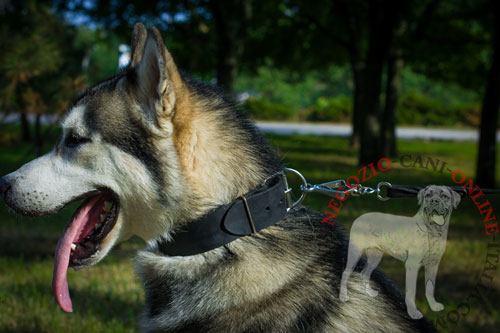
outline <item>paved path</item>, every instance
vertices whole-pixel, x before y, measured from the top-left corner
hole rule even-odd
[[[318,135],[340,137],[349,137],[351,134],[351,125],[327,124],[297,123],[269,122],[257,122],[257,126],[263,131],[268,133],[283,134],[301,134]],[[431,129],[423,128],[400,128],[396,129],[396,134],[399,139],[417,139],[440,140],[465,141],[478,141],[478,130]],[[0,118],[0,122],[5,122],[9,123],[19,121],[19,116],[15,114],[10,114],[5,119]],[[55,116],[47,115],[49,116],[42,116],[42,123],[46,124],[50,124],[58,120]],[[28,116],[30,122],[34,122],[34,116]],[[497,132],[497,141],[500,141],[500,132]]]
[[[19,114],[10,114],[5,117],[2,115],[0,115],[0,123],[10,123],[19,122]],[[57,121],[58,119],[59,118],[55,115],[42,115],[41,118],[41,123],[44,124],[51,124]],[[28,115],[27,118],[30,123],[34,123],[36,118],[35,115]]]
[[[258,127],[263,131],[268,133],[283,134],[306,134],[330,136],[347,137],[351,135],[351,125],[327,124],[314,124],[306,123],[302,124],[296,123],[264,122],[257,122]],[[463,130],[441,129],[413,128],[403,128],[399,127],[396,131],[397,138],[402,139],[418,139],[441,140],[464,141],[478,141],[478,130]],[[500,141],[500,132],[497,132],[497,141]]]

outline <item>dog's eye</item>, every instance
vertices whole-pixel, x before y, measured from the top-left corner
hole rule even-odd
[[[90,138],[88,138],[76,135],[77,134],[72,133],[66,137],[65,144],[66,146],[70,147],[74,147],[82,144],[87,143],[91,141]]]

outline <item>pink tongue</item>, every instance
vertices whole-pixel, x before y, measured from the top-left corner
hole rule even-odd
[[[95,196],[88,199],[81,205],[63,234],[58,243],[55,256],[54,270],[53,274],[52,289],[57,302],[64,312],[72,312],[72,303],[70,297],[67,280],[67,274],[69,263],[72,243],[76,243],[80,240],[80,236],[85,227],[88,222],[99,216],[100,210],[92,210],[103,196]],[[99,209],[101,206],[97,206]]]

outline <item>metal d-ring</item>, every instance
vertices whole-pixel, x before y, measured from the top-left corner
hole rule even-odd
[[[377,194],[377,198],[382,201],[386,201],[390,199],[390,197],[386,196],[382,196],[381,193],[381,187],[383,186],[392,187],[392,184],[388,182],[379,182],[377,185],[376,192]]]
[[[301,203],[305,198],[307,194],[308,193],[304,190],[309,187],[308,186],[307,180],[305,178],[300,172],[294,169],[290,168],[283,168],[284,173],[285,172],[290,172],[294,173],[299,176],[302,182],[301,186],[300,186],[302,193],[299,199],[294,202],[293,201],[292,196],[291,194],[292,190],[289,186],[286,176],[285,174],[283,178],[288,209],[289,210],[295,207]]]

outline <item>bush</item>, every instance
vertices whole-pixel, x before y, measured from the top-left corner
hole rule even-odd
[[[318,121],[341,122],[349,122],[351,118],[353,107],[352,99],[347,96],[343,95],[338,97],[334,98],[319,97],[314,105],[310,108],[301,113],[301,118],[310,121]]]
[[[313,70],[300,72],[273,68],[272,64],[268,64],[254,73],[242,73],[235,82],[235,91],[240,93],[244,92],[255,97],[246,103],[248,110],[258,119],[268,120],[350,122],[353,108],[351,96],[353,89],[352,75],[348,66],[332,66],[323,70]],[[398,125],[425,126],[458,126],[478,127],[480,119],[480,97],[478,92],[464,89],[457,85],[452,83],[437,82],[413,71],[408,67],[404,67],[402,92],[397,111]],[[381,95],[381,105],[384,106],[384,97]]]
[[[449,105],[426,96],[417,92],[410,92],[403,95],[400,100],[396,115],[398,120],[398,125],[425,126],[445,126],[452,127],[458,126],[478,127],[480,120],[480,103],[468,103]],[[335,98],[319,97],[312,106],[297,111],[289,106],[271,102],[265,99],[253,97],[248,98],[244,105],[254,118],[261,120],[311,121],[314,122],[339,122],[348,123],[352,120],[353,104],[352,99],[344,94]]]
[[[397,113],[398,124],[404,125],[437,126],[454,126],[458,125],[469,126],[478,126],[480,117],[480,107],[478,103],[466,103],[460,104],[448,105],[414,91],[405,94],[401,97]]]
[[[266,100],[253,97],[249,97],[245,103],[245,107],[250,113],[254,118],[262,120],[293,120],[295,113],[291,108],[280,104],[274,104]]]
[[[240,93],[246,92],[257,98],[266,100],[275,105],[285,106],[296,112],[305,108],[312,107],[321,96],[330,97],[341,95],[349,95],[352,90],[352,81],[349,66],[339,67],[333,66],[321,71],[308,71],[300,72],[278,69],[272,67],[260,67],[256,74],[243,73],[236,79],[234,87],[235,92]]]

